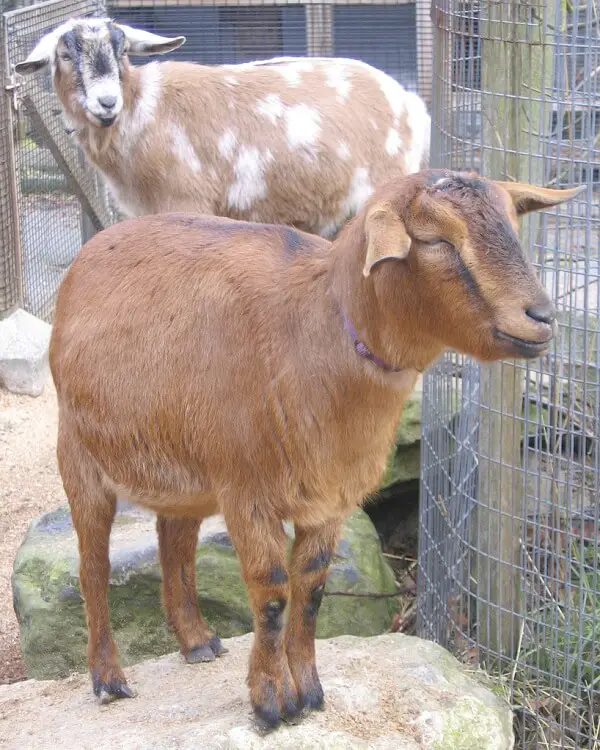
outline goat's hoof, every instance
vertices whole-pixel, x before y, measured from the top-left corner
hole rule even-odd
[[[262,694],[259,701],[252,699],[252,703],[254,714],[254,724],[257,731],[262,734],[267,733],[277,728],[282,718],[281,712],[276,695],[275,683],[268,679],[263,685]]]
[[[299,700],[299,696],[291,687],[290,678],[286,679],[284,677],[283,686],[283,694],[282,719],[289,724],[296,724],[300,722],[302,718],[302,706]]]
[[[225,648],[218,637],[212,636],[208,642],[192,648],[185,656],[186,661],[191,664],[214,661],[216,657],[221,656],[229,651]]]
[[[220,656],[229,652],[229,650],[223,645],[221,641],[217,636],[212,636],[209,641],[209,644],[216,656]]]
[[[263,735],[272,731],[277,728],[281,720],[281,715],[278,709],[274,707],[264,708],[266,707],[254,707],[254,724],[256,731]]]
[[[317,684],[306,691],[299,694],[299,703],[303,711],[309,711],[316,710],[320,711],[324,709],[324,695],[323,690],[320,684]]]
[[[136,697],[134,693],[124,680],[118,679],[114,679],[107,683],[94,676],[93,679],[93,692],[99,699],[101,705],[105,705],[110,703],[115,700],[123,698],[131,698]]]

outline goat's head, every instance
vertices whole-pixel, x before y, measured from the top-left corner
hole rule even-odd
[[[401,267],[384,262],[390,259],[401,260],[404,270],[409,272],[415,300],[430,336],[444,346],[453,348],[482,360],[495,360],[503,357],[532,358],[545,353],[556,331],[556,311],[548,294],[541,284],[518,238],[518,217],[526,213],[557,205],[576,197],[585,187],[562,190],[542,188],[527,184],[490,181],[473,173],[426,170],[393,183],[382,201],[375,195],[365,208],[364,223],[367,249],[364,272],[376,284],[377,266],[389,266],[384,274],[386,293],[393,293],[393,276]]]
[[[129,64],[128,55],[149,55],[166,53],[182,45],[185,41],[185,37],[168,38],[113,22],[109,19],[84,18],[69,20],[42,37],[25,61],[15,64],[15,71],[21,75],[32,75],[50,66],[54,88],[69,116],[77,121],[86,121],[97,127],[108,127],[116,121],[123,107],[123,78]]]

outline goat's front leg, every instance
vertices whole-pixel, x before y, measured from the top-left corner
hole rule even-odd
[[[201,521],[193,518],[170,518],[163,515],[157,515],[157,526],[162,577],[162,599],[168,622],[178,639],[181,651],[187,662],[192,663],[213,661],[215,657],[227,652],[216,635],[211,632],[199,609],[196,584],[195,554]]]
[[[290,569],[291,579],[291,605],[286,632],[286,650],[290,669],[298,691],[299,708],[304,709],[322,709],[324,702],[323,690],[317,672],[315,656],[315,636],[317,617],[324,592],[329,566],[335,550],[341,527],[340,521],[332,521],[318,527],[304,528],[296,526]]]
[[[286,563],[286,538],[281,522],[261,514],[255,506],[251,513],[243,514],[235,507],[223,510],[230,537],[240,561],[254,620],[254,638],[250,659],[247,682],[257,727],[262,730],[274,729],[282,719],[293,719],[298,713],[297,692],[289,670],[284,645],[284,627],[283,616],[289,597],[289,582]]]

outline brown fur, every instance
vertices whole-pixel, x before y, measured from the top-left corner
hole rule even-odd
[[[157,512],[165,607],[186,659],[199,662],[223,651],[198,611],[193,554],[200,520],[221,511],[240,560],[254,616],[255,640],[249,667],[250,698],[260,725],[270,727],[303,708],[321,708],[323,701],[314,655],[315,622],[329,565],[343,521],[380,481],[404,402],[420,371],[450,346],[486,361],[508,356],[535,357],[546,349],[553,333],[553,308],[524,254],[511,225],[520,197],[530,186],[501,187],[490,182],[446,172],[428,171],[386,183],[332,243],[288,229],[187,214],[159,215],[122,222],[93,237],[74,260],[59,291],[49,357],[59,401],[58,459],[80,544],[81,580],[89,627],[88,658],[96,692],[118,696],[129,694],[110,631],[106,596],[109,570],[108,541],[117,493]],[[358,355],[343,320],[345,312],[370,351],[403,370],[390,374]],[[393,231],[402,228],[411,241],[408,252],[385,241],[377,218],[394,210]],[[539,191],[527,210],[560,203],[579,191]],[[382,242],[392,259],[373,265],[365,279],[367,245]],[[284,519],[292,519],[297,533],[290,562],[285,560]],[[534,306],[546,309],[547,323],[534,321],[524,312]],[[450,248],[447,237],[459,226],[462,245]],[[497,330],[528,341],[499,337]],[[289,606],[289,621],[284,628],[283,612]]]

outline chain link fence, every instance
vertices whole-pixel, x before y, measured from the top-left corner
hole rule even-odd
[[[488,177],[536,183],[557,188],[585,184],[588,190],[574,201],[522,221],[522,240],[559,311],[559,334],[550,354],[529,363],[509,361],[485,366],[450,352],[424,378],[419,568],[418,635],[440,642],[468,664],[480,664],[500,679],[513,706],[517,748],[600,748],[600,591],[598,542],[600,537],[600,83],[600,24],[596,0],[433,0],[434,56],[432,162],[435,167],[475,168]]]

